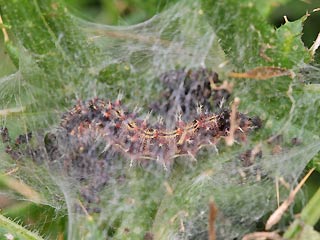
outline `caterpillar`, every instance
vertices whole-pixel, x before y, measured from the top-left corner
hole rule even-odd
[[[89,205],[87,210],[95,212],[100,210],[95,204],[99,202],[99,193],[110,180],[122,183],[127,179],[122,167],[126,164],[126,159],[130,160],[130,166],[139,163],[148,164],[154,160],[163,165],[164,169],[168,169],[172,164],[175,158],[181,156],[188,156],[194,161],[200,149],[208,145],[215,147],[223,138],[228,146],[235,141],[246,142],[247,136],[250,132],[261,127],[261,120],[257,117],[250,117],[243,113],[238,112],[237,107],[239,103],[236,98],[230,109],[227,100],[231,97],[232,83],[219,81],[218,74],[211,70],[203,68],[187,70],[183,69],[171,71],[163,74],[160,79],[165,88],[161,95],[150,107],[154,112],[165,117],[165,121],[160,121],[154,124],[150,123],[148,117],[139,117],[136,111],[130,112],[122,103],[120,99],[113,101],[97,98],[85,101],[79,101],[70,109],[64,113],[58,126],[46,133],[36,132],[22,134],[12,142],[7,128],[0,128],[0,133],[2,140],[6,145],[6,151],[15,161],[22,161],[26,158],[30,158],[37,164],[41,164],[47,160],[50,171],[56,174],[70,177],[80,183],[79,193]],[[181,115],[176,117],[176,110],[181,110]],[[36,137],[36,142],[30,143],[34,137]],[[199,103],[202,107],[202,111],[197,107]]]
[[[119,156],[124,156],[130,160],[130,166],[139,162],[148,163],[154,160],[162,164],[165,170],[171,166],[174,158],[187,155],[195,161],[198,150],[209,145],[215,147],[221,139],[225,139],[227,144],[234,141],[245,142],[248,134],[261,126],[261,120],[257,117],[252,118],[237,111],[237,100],[230,109],[221,109],[216,113],[211,113],[204,111],[199,111],[193,120],[185,121],[179,116],[174,127],[168,129],[162,121],[155,124],[149,123],[148,118],[138,117],[136,112],[127,111],[119,99],[113,102],[98,98],[85,101],[78,101],[76,105],[63,115],[59,126],[45,135],[28,133],[20,136],[12,143],[7,128],[0,129],[3,142],[7,144],[6,151],[13,159],[20,161],[27,157],[31,158],[36,164],[40,164],[46,159],[50,160],[48,165],[53,174],[65,174],[73,179],[78,180],[81,185],[79,192],[89,205],[87,211],[100,212],[99,207],[94,207],[100,200],[99,193],[108,182],[113,179],[121,184],[126,178],[122,170],[123,166]],[[38,137],[37,145],[29,144],[33,135]]]
[[[218,74],[212,70],[207,68],[187,69],[182,68],[182,69],[168,71],[160,75],[159,80],[164,89],[155,100],[155,101],[150,104],[150,109],[160,115],[165,116],[165,121],[170,125],[175,122],[176,111],[178,110],[182,112],[182,119],[187,122],[192,121],[197,114],[197,106],[201,105],[204,111],[212,112],[225,107],[232,91],[232,83],[222,82],[219,78]]]
[[[177,157],[186,155],[194,159],[198,151],[203,147],[209,145],[215,146],[221,139],[231,137],[239,141],[245,141],[247,133],[252,130],[259,127],[261,123],[258,118],[252,118],[248,117],[244,114],[237,112],[236,108],[229,110],[222,110],[218,113],[209,113],[201,112],[190,122],[184,122],[180,116],[177,120],[173,129],[166,129],[164,125],[160,122],[152,126],[146,118],[138,118],[135,113],[131,113],[123,108],[120,100],[112,102],[97,98],[83,102],[79,101],[73,108],[64,115],[60,124],[61,128],[66,130],[67,134],[78,139],[82,139],[94,135],[94,138],[103,139],[106,145],[105,151],[111,148],[115,151],[120,153],[130,159],[130,167],[135,161],[144,160],[155,160],[162,163],[165,169],[172,163],[172,159]]]

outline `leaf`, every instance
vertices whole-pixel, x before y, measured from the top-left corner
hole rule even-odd
[[[76,89],[86,81],[90,81],[93,77],[88,69],[92,66],[97,58],[94,56],[95,48],[87,42],[86,38],[73,17],[64,6],[62,1],[12,1],[0,0],[0,11],[4,24],[11,26],[8,29],[10,49],[14,49],[15,54],[11,54],[19,57],[18,61],[19,75],[18,80],[21,87],[21,91],[16,91],[11,93],[18,95],[14,98],[16,102],[6,103],[11,105],[18,104],[27,107],[26,113],[37,112],[49,112],[56,108],[65,105],[68,97],[73,95],[75,91],[69,89]],[[20,100],[28,98],[28,101]]]
[[[217,34],[221,41],[221,45],[234,65],[241,70],[247,70],[262,65],[269,66],[271,61],[273,65],[279,67],[290,68],[303,60],[310,62],[311,58],[307,50],[304,46],[300,38],[302,29],[302,24],[306,17],[304,17],[294,22],[285,24],[277,30],[268,24],[265,18],[262,17],[258,10],[260,5],[255,4],[251,1],[242,1],[230,0],[224,1],[206,0],[202,0],[203,9],[207,16],[209,22]],[[287,56],[290,51],[290,57]]]
[[[312,238],[308,238],[311,237],[319,236],[319,232],[317,234],[313,231],[311,226],[314,226],[320,219],[320,210],[319,206],[320,196],[320,188],[318,188],[318,189],[306,205],[301,212],[300,217],[294,221],[288,229],[284,234],[284,237],[290,239],[314,239]]]
[[[22,1],[7,1],[1,0],[1,13],[4,22],[10,26],[10,33],[19,41],[22,46],[35,55],[39,67],[45,71],[49,75],[57,73],[51,69],[57,70],[58,66],[65,66],[64,70],[71,72],[81,67],[88,67],[92,56],[89,54],[91,50],[79,28],[75,23],[61,1]]]
[[[166,193],[162,187],[164,172],[147,169],[150,173],[129,177],[127,171],[123,170],[130,183],[112,185],[101,195],[107,199],[108,206],[99,206],[104,211],[97,218],[101,218],[101,226],[108,225],[107,234],[121,238],[127,230],[132,231],[126,236],[141,237],[150,227],[156,237],[186,236],[191,232],[201,230],[204,237],[206,209],[200,209],[207,204],[213,193],[218,206],[226,221],[218,224],[228,226],[221,231],[230,230],[229,236],[238,237],[252,227],[253,221],[263,216],[275,203],[275,199],[270,199],[274,192],[272,181],[273,175],[265,181],[251,181],[252,185],[240,183],[234,160],[239,154],[238,150],[231,149],[216,155],[209,151],[199,157],[200,161],[194,166],[176,165],[168,178],[168,185],[174,190]],[[71,104],[69,100],[75,98],[75,93],[80,92],[80,97],[93,97],[95,88],[101,91],[105,85],[110,85],[110,93],[115,91],[115,82],[122,81],[120,85],[136,94],[126,79],[132,76],[126,63],[122,64],[115,61],[113,65],[106,64],[103,69],[95,68],[97,64],[104,61],[102,52],[95,44],[91,44],[87,34],[81,28],[78,20],[67,11],[62,0],[5,1],[0,0],[0,11],[6,26],[10,26],[9,35],[19,52],[19,71],[15,76],[14,82],[23,86],[23,94],[19,95],[22,107],[27,106],[25,114],[50,110]],[[276,30],[266,22],[265,16],[270,6],[266,5],[259,9],[258,1],[242,1],[230,0],[224,1],[202,0],[202,9],[195,12],[200,21],[193,19],[175,19],[173,24],[164,18],[157,19],[165,42],[155,38],[146,38],[139,36],[140,32],[127,33],[105,30],[98,34],[111,34],[114,50],[110,55],[111,61],[114,54],[134,62],[136,68],[146,72],[152,66],[153,55],[171,62],[162,56],[176,50],[175,54],[193,61],[198,61],[197,50],[211,45],[206,42],[198,42],[194,33],[195,28],[205,35],[207,24],[199,24],[190,29],[190,24],[208,21],[220,40],[220,44],[227,55],[227,60],[233,64],[235,72],[244,72],[254,77],[279,76],[262,70],[281,70],[280,74],[289,70],[299,68],[299,64],[310,61],[310,56],[300,39],[304,18],[286,24]],[[272,133],[277,133],[289,121],[288,130],[295,132],[301,122],[306,119],[304,108],[312,96],[305,91],[303,83],[292,88],[293,80],[285,75],[264,81],[246,80],[235,80],[237,87],[234,94],[241,99],[240,107],[262,117],[269,125],[261,135],[263,140]],[[294,175],[317,149],[311,147],[298,166],[293,164],[285,169],[277,169],[282,163],[272,162],[272,168]],[[179,31],[183,33],[176,38],[186,37],[186,48],[169,49],[170,41],[174,41]],[[301,148],[288,150],[286,158],[295,159],[302,157]],[[148,86],[135,75],[138,90],[146,96],[152,91],[143,92]],[[303,136],[312,131],[316,122],[313,117],[309,115],[310,124]],[[141,44],[142,48],[138,48],[126,56],[127,42],[130,42],[134,49]],[[63,190],[73,197],[69,184],[63,182]],[[299,100],[303,97],[302,107],[292,108],[295,99]],[[214,48],[202,53],[212,55],[217,53]],[[82,235],[82,226],[76,226],[75,232]],[[15,85],[10,81],[6,81],[14,93]],[[189,224],[190,232],[183,232],[185,224]],[[142,28],[147,34],[152,24]],[[205,64],[205,56],[201,61],[193,64]],[[171,67],[175,69],[177,61],[172,61]],[[67,199],[70,206],[75,199]],[[186,1],[192,8],[192,1]],[[211,37],[205,39],[214,39],[215,33]],[[21,122],[30,120],[29,116]],[[143,75],[151,78],[157,76]],[[290,167],[296,170],[291,173]],[[203,57],[200,50],[199,56]]]
[[[36,203],[40,203],[42,199],[41,198],[40,194],[26,184],[13,178],[8,176],[4,176],[0,175],[0,184],[5,186],[6,187],[15,191],[23,196],[27,199]]]
[[[313,227],[308,225],[304,225],[302,230],[300,234],[296,237],[291,239],[294,240],[304,240],[306,239],[311,240],[319,240],[320,238],[320,233],[316,231]]]
[[[312,58],[311,54],[307,48],[304,45],[301,39],[303,27],[303,24],[307,18],[307,14],[296,21],[290,22],[286,19],[286,23],[276,30],[275,39],[272,39],[271,45],[274,44],[275,48],[271,48],[270,55],[272,59],[274,54],[275,63],[279,62],[283,67],[291,68],[298,65],[302,63],[307,63],[311,62]]]
[[[289,0],[277,0],[265,1],[255,0],[254,3],[256,6],[260,6],[257,9],[259,12],[264,18],[268,18],[269,15],[271,11],[275,8],[283,5],[289,2]]]
[[[16,223],[7,218],[2,215],[0,215],[0,233],[1,239],[6,239],[29,240],[42,240],[43,238],[39,236],[35,233],[30,231]]]

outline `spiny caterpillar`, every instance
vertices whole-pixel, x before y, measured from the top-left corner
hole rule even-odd
[[[209,145],[215,147],[221,139],[225,139],[228,145],[234,141],[245,142],[248,133],[261,126],[260,118],[251,118],[244,114],[237,111],[237,101],[232,104],[230,109],[228,101],[232,90],[232,84],[220,81],[214,71],[202,68],[185,71],[185,69],[171,71],[163,74],[160,79],[165,88],[161,98],[157,99],[151,108],[156,113],[164,117],[167,125],[162,122],[150,124],[147,118],[138,118],[135,112],[130,113],[122,106],[120,101],[111,102],[97,98],[87,101],[80,101],[62,116],[60,126],[46,133],[40,132],[34,132],[20,135],[15,141],[11,141],[7,128],[0,128],[0,132],[3,141],[6,145],[6,151],[13,159],[20,161],[30,157],[35,163],[40,164],[47,160],[50,170],[55,174],[66,176],[78,181],[81,186],[79,190],[81,195],[88,204],[88,211],[99,211],[95,204],[99,202],[99,192],[110,182],[124,183],[127,178],[123,169],[127,164],[123,156],[135,163],[150,164],[149,159],[155,159],[166,168],[172,164],[175,157],[186,155],[191,156],[194,160],[200,148]],[[36,137],[36,142],[30,144],[31,136]],[[182,115],[177,119],[175,113],[180,110]],[[202,106],[202,111],[197,111],[198,104]]]
[[[78,139],[85,139],[92,135],[97,139],[102,139],[105,143],[106,147],[104,151],[108,151],[110,147],[114,152],[119,152],[131,160],[130,167],[136,161],[146,159],[151,159],[162,163],[165,169],[170,165],[175,157],[186,155],[190,156],[194,159],[200,148],[207,145],[211,145],[215,146],[222,138],[234,138],[231,140],[245,141],[247,133],[251,130],[260,126],[260,122],[258,118],[251,119],[244,114],[239,113],[235,106],[231,110],[222,110],[218,113],[205,113],[201,112],[190,122],[183,122],[180,117],[176,122],[175,127],[171,130],[167,130],[162,123],[158,123],[151,127],[146,118],[144,119],[137,118],[135,113],[130,113],[123,109],[119,100],[114,102],[110,102],[97,98],[84,102],[79,102],[69,111],[64,115],[60,126],[67,131],[67,134]]]
[[[187,122],[192,121],[197,114],[197,106],[201,105],[204,112],[215,112],[225,106],[232,92],[232,84],[227,82],[223,82],[219,79],[218,74],[210,69],[204,68],[190,69],[188,70],[184,69],[172,70],[164,73],[160,75],[159,80],[164,87],[164,90],[160,93],[158,98],[150,106],[151,110],[160,115],[165,116],[165,122],[170,124],[174,123],[177,110],[183,113],[182,116],[182,120]]]

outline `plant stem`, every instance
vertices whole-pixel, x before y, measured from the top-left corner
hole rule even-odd
[[[16,223],[10,220],[2,215],[0,215],[0,225],[2,229],[4,229],[9,233],[16,237],[27,240],[43,240],[43,238],[38,235],[37,234],[30,231]]]
[[[300,218],[295,220],[288,229],[285,233],[284,236],[285,239],[290,239],[294,237],[302,230],[303,226],[303,224],[306,224],[311,226],[315,225],[320,218],[320,210],[319,206],[320,198],[320,188],[319,188],[302,211],[300,215]]]

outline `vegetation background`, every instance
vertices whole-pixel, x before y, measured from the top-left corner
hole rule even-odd
[[[91,21],[111,25],[130,25],[142,22],[150,18],[165,7],[176,1],[154,0],[83,0],[66,0],[70,10],[76,15]],[[0,208],[3,214],[20,223],[30,229],[38,231],[41,235],[46,236],[50,239],[66,239],[67,233],[67,216],[59,216],[54,210],[47,206],[41,206],[27,202],[23,202],[7,198],[0,195]],[[320,0],[307,0],[305,1],[293,0],[283,4],[275,4],[275,5],[268,19],[276,28],[285,22],[283,16],[287,16],[289,20],[297,20],[307,12],[320,6]],[[302,39],[307,47],[310,47],[319,32],[320,14],[313,14],[306,22],[304,27]],[[5,76],[15,71],[15,67],[8,56],[5,52],[3,41],[3,36],[0,39],[0,77]],[[319,186],[320,179],[319,172],[316,171],[306,184],[305,191],[314,192]],[[320,231],[320,223],[315,228]],[[3,183],[2,189],[6,188]]]

